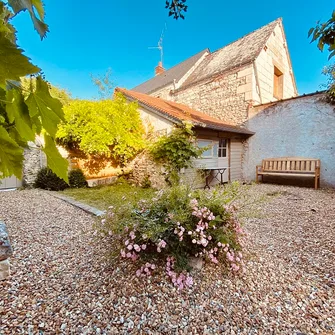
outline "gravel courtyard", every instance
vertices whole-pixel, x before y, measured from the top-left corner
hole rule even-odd
[[[208,267],[195,275],[195,284],[192,289],[178,293],[164,277],[154,277],[149,280],[138,279],[126,266],[114,266],[106,261],[104,248],[92,239],[92,224],[95,218],[39,190],[0,192],[0,217],[6,222],[14,250],[14,256],[11,260],[13,276],[7,281],[0,282],[0,334],[287,334],[291,335],[320,334],[335,334],[335,298],[334,294],[335,242],[335,191],[261,184],[252,186],[248,192],[250,199],[264,194],[263,202],[253,205],[245,226],[250,236],[249,259],[244,276],[236,277],[223,275],[215,266]]]

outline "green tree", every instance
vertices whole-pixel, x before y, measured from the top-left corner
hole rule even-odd
[[[316,27],[312,27],[309,31],[309,37],[312,37],[311,42],[317,41],[317,45],[321,52],[322,51],[323,51],[325,46],[327,46],[330,53],[329,55],[329,59],[335,56],[335,10],[334,10],[330,19],[324,23],[320,23],[320,21],[318,21]]]
[[[183,13],[187,12],[188,7],[186,4],[186,0],[166,0],[166,4],[165,9],[166,7],[169,11],[169,16],[173,16],[174,19],[178,19],[179,18],[184,19],[184,15]]]
[[[320,51],[323,52],[326,45],[330,54],[328,59],[331,59],[335,54],[335,10],[334,10],[331,17],[327,22],[321,23],[318,20],[316,27],[310,28],[308,36],[312,38],[311,43],[317,40],[317,45]],[[323,74],[325,74],[328,79],[326,84],[327,94],[327,101],[335,105],[335,64],[328,66],[323,70]]]
[[[95,76],[91,74],[91,79],[93,83],[97,86],[100,99],[110,99],[113,97],[115,85],[111,78],[112,74],[112,72],[111,68],[108,68],[105,74],[101,75]]]
[[[21,12],[27,11],[31,17],[34,27],[42,39],[47,35],[48,27],[44,20],[45,13],[41,0],[10,0],[0,2],[0,178],[13,175],[21,178],[23,159],[23,151],[29,141],[34,141],[37,134],[43,133],[45,144],[43,149],[47,157],[48,166],[60,177],[67,181],[67,161],[62,158],[55,145],[55,138],[58,124],[64,117],[61,102],[50,95],[48,83],[43,78],[40,68],[32,64],[29,58],[25,56],[17,44],[15,27],[10,23],[12,18]],[[20,77],[36,75],[35,84],[24,87],[20,81]]]
[[[325,67],[323,71],[323,74],[326,75],[327,79],[327,83],[325,84],[327,92],[327,101],[332,104],[335,104],[335,64],[332,64],[332,65]]]
[[[78,150],[85,155],[102,156],[109,158],[118,163],[122,166],[140,150],[144,147],[145,143],[144,138],[144,130],[138,110],[138,106],[136,102],[128,103],[123,95],[118,92],[113,100],[90,101],[82,100],[74,100],[69,105],[64,106],[65,120],[60,126],[57,135],[60,144],[72,150]]]

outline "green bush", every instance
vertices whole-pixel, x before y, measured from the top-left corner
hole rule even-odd
[[[150,150],[151,155],[156,162],[163,165],[167,172],[167,182],[171,185],[178,184],[180,180],[179,175],[180,169],[192,166],[192,159],[199,157],[206,148],[199,148],[196,144],[196,139],[191,124],[185,123],[184,124],[173,129],[173,131],[168,135],[160,137],[151,147]]]
[[[69,187],[69,185],[62,179],[57,176],[51,169],[47,168],[42,168],[38,173],[37,177],[35,181],[34,186],[36,188],[47,189],[45,190],[59,191],[63,190]]]
[[[74,169],[69,172],[69,184],[71,188],[81,188],[88,187],[88,184],[84,175],[83,171],[80,169]]]
[[[117,208],[110,207],[105,217],[98,226],[95,233],[112,240],[111,246],[116,255],[132,261],[142,261],[141,265],[136,272],[136,276],[146,276],[151,274],[161,262],[165,261],[165,270],[167,275],[178,289],[192,286],[193,280],[188,272],[190,268],[190,263],[193,257],[224,265],[234,273],[243,270],[243,262],[242,249],[245,234],[238,220],[236,209],[232,203],[239,195],[239,183],[234,183],[222,189],[206,191],[193,191],[185,186],[176,186],[160,191],[150,200],[142,200],[135,205],[126,202]]]

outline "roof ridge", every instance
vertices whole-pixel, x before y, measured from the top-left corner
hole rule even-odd
[[[211,55],[217,52],[218,52],[223,49],[241,40],[246,37],[255,33],[258,31],[275,23],[282,22],[282,18],[280,17],[275,20],[271,21],[271,22],[260,27],[254,30],[253,31],[248,33],[233,41],[218,49],[210,53]]]

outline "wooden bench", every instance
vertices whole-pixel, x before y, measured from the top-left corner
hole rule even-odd
[[[293,157],[284,157],[280,158],[274,158],[266,159],[262,160],[262,165],[256,166],[256,182],[259,183],[259,177],[260,175],[263,182],[263,176],[283,176],[306,177],[313,177],[315,180],[315,189],[319,188],[320,180],[320,160],[318,159],[307,158]]]

